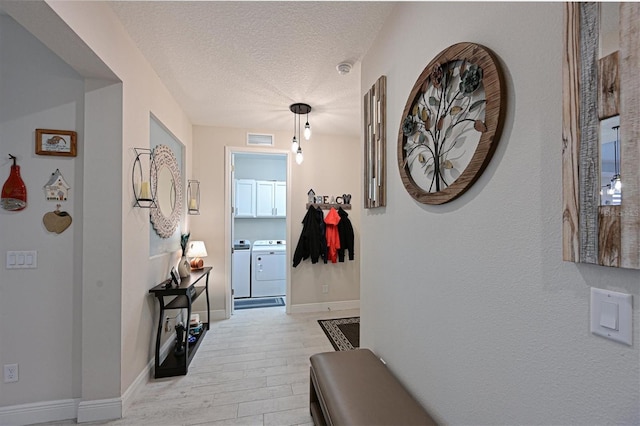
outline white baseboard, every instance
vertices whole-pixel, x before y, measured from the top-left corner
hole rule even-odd
[[[24,404],[5,407],[0,407],[0,425],[23,425],[72,419],[76,418],[76,413],[80,399],[67,399],[65,400],[52,401]]]
[[[78,423],[109,420],[122,418],[122,408],[123,404],[121,398],[113,398],[109,399],[82,401],[78,404],[77,421]]]
[[[308,313],[321,312],[336,311],[354,309],[360,309],[360,300],[349,300],[351,301],[327,302],[304,304],[298,304],[290,306],[290,313]]]
[[[210,313],[210,319],[211,321],[218,320],[222,320],[227,319],[226,316],[225,310],[211,310]],[[207,316],[206,311],[193,311],[193,313],[198,313],[200,316],[200,320],[205,323]]]
[[[73,399],[33,403],[4,407],[0,407],[0,425],[7,426],[16,426],[57,421],[77,419],[78,423],[94,421],[102,421],[122,418],[131,404],[136,394],[151,380],[156,358],[152,358],[143,370],[120,398],[89,401],[81,401],[81,399]],[[174,339],[168,338],[161,348],[161,356],[162,358],[173,345]]]

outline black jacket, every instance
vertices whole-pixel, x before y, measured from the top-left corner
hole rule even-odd
[[[303,228],[294,253],[293,260],[293,267],[295,267],[302,261],[310,257],[313,264],[317,263],[321,257],[326,264],[326,238],[324,234],[324,216],[322,211],[311,205],[302,221]]]
[[[344,262],[345,256],[345,250],[348,250],[348,256],[349,260],[354,260],[354,231],[346,211],[341,206],[338,210],[340,220],[337,226],[340,240],[340,248],[338,251],[338,258],[339,262]]]

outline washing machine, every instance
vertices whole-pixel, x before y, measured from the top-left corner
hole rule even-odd
[[[252,260],[251,291],[251,297],[281,296],[286,294],[286,242],[283,240],[258,240],[253,243],[251,253]]]
[[[247,298],[251,296],[250,291],[250,287],[251,275],[250,271],[251,263],[251,242],[248,240],[234,240],[234,243],[232,259],[232,278],[233,298]]]

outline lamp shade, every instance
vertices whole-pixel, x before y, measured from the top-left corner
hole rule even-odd
[[[189,246],[186,255],[189,257],[195,257],[199,258],[208,256],[205,245],[203,241],[193,241],[189,243]]]

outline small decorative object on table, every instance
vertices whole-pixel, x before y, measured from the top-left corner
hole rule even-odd
[[[180,278],[179,274],[175,268],[176,267],[172,267],[170,273],[171,277],[171,281],[169,283],[169,287],[171,287],[171,282],[175,283],[176,286],[179,286],[181,281]]]
[[[181,234],[181,240],[182,256],[179,262],[178,266],[178,270],[180,277],[184,278],[189,276],[191,271],[190,265],[187,259],[186,254],[187,245],[190,235],[191,234]]]
[[[185,349],[183,345],[184,341],[184,334],[186,329],[182,323],[183,322],[179,322],[175,327],[176,333],[174,352],[176,356],[181,356],[185,354]]]

